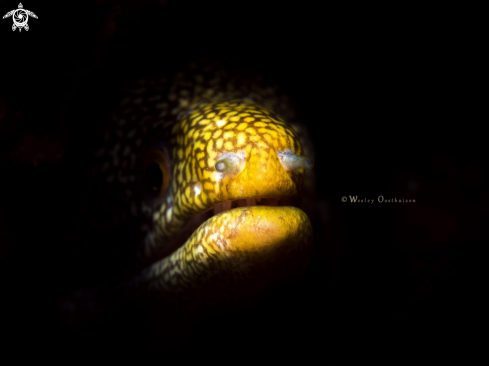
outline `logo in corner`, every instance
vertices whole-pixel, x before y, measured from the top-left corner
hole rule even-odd
[[[29,29],[29,27],[27,23],[28,21],[29,16],[30,16],[37,19],[39,17],[32,12],[28,10],[24,9],[22,3],[19,3],[18,8],[9,12],[3,16],[3,19],[12,16],[14,25],[13,23],[12,30],[15,31],[18,27],[19,33],[23,27],[27,32]]]

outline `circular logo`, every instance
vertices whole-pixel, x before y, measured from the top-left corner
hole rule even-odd
[[[13,21],[16,26],[20,28],[20,27],[24,27],[27,23],[28,19],[28,15],[26,11],[23,9],[17,9],[13,14]]]

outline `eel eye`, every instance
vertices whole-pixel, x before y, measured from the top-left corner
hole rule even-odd
[[[145,156],[143,162],[143,177],[145,186],[150,195],[156,198],[161,198],[168,188],[170,181],[170,165],[167,156],[164,151],[155,148],[148,151]]]
[[[215,165],[216,170],[220,172],[225,172],[228,168],[228,164],[226,160],[224,158],[223,160],[219,160]]]

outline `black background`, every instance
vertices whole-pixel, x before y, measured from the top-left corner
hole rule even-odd
[[[29,20],[30,31],[11,31],[11,18],[0,21],[1,58],[0,123],[2,194],[0,220],[4,222],[2,252],[2,325],[6,347],[21,356],[26,350],[70,362],[83,356],[156,358],[169,363],[176,354],[182,359],[230,360],[267,358],[275,362],[297,356],[306,364],[314,362],[336,365],[370,361],[382,364],[434,364],[457,357],[470,357],[478,348],[477,335],[483,245],[487,243],[488,161],[480,131],[470,123],[480,121],[473,108],[481,99],[468,84],[478,80],[469,60],[478,58],[460,28],[441,13],[424,9],[398,9],[294,3],[170,1],[163,6],[157,2],[73,2],[67,3],[30,1],[22,4],[40,18]],[[183,349],[150,354],[139,342],[85,332],[71,332],[61,326],[55,302],[60,290],[56,263],[64,259],[61,244],[50,244],[53,231],[69,232],[65,222],[57,222],[66,190],[71,188],[60,167],[66,165],[66,141],[82,141],[96,122],[80,126],[69,124],[74,105],[102,102],[120,83],[144,71],[167,67],[204,52],[213,57],[230,57],[265,76],[279,81],[297,103],[314,138],[320,216],[315,218],[316,252],[307,273],[297,286],[274,294],[254,308],[231,319],[210,319]],[[343,203],[340,198],[352,195],[376,200],[378,196],[416,199],[416,203]],[[16,1],[0,1],[1,14],[18,7]]]

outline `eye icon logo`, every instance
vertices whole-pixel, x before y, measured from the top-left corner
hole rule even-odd
[[[13,23],[12,30],[15,31],[18,27],[19,33],[23,27],[27,32],[29,29],[29,27],[27,23],[28,21],[29,16],[33,17],[37,19],[39,17],[32,12],[23,8],[23,4],[19,3],[18,8],[9,12],[3,16],[3,19],[12,16],[14,25]]]

